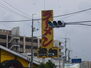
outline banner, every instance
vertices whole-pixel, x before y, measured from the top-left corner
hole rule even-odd
[[[42,11],[42,47],[49,49],[53,47],[53,40],[54,42],[53,37],[53,28],[49,27],[48,22],[49,21],[53,21],[53,11],[51,10],[44,10],[46,11]]]

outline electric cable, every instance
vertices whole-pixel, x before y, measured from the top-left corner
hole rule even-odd
[[[1,3],[0,2],[0,7],[4,8],[6,11],[6,9],[13,12],[14,13],[21,16],[25,18],[29,18],[28,19],[30,18],[26,16],[17,12],[13,10],[9,7],[8,7],[5,5]]]
[[[64,24],[69,25],[80,25],[87,26],[91,26],[90,24],[85,24],[83,23],[90,22],[91,22],[91,21],[80,21],[78,22],[67,22]]]
[[[65,24],[68,25],[80,25],[87,26],[91,26],[90,24]]]
[[[70,15],[79,13],[84,12],[91,10],[91,8],[86,8],[88,9],[85,9],[78,11],[65,14],[56,16],[53,17],[60,17]]]
[[[87,8],[87,9],[80,10],[78,11],[65,14],[56,16],[54,16],[54,18],[66,16],[74,14],[79,14],[77,13],[85,12],[91,10],[91,8]],[[41,18],[39,19],[35,19],[37,20],[41,20]]]
[[[91,10],[91,8],[86,8],[88,9],[85,9],[78,11],[65,14],[56,16],[53,17],[56,18],[54,17],[58,17],[62,16],[60,17],[65,16],[75,14],[87,11]],[[2,1],[7,4],[11,7],[24,14],[26,14],[24,12],[14,7],[14,6],[3,0]],[[37,20],[39,20],[38,18]],[[45,1],[44,2],[45,4]]]
[[[88,21],[83,21],[71,22],[65,22],[67,25],[76,24],[86,23],[87,22],[91,22],[91,21],[87,20]]]
[[[87,8],[87,9],[80,10],[78,11],[65,14],[61,15],[54,16],[54,18],[66,16],[74,14],[76,14],[84,12],[91,10],[91,8]],[[40,19],[35,19],[38,20],[42,20]]]
[[[30,14],[27,14],[24,12],[18,9],[11,4],[3,0],[0,1],[2,1],[8,5],[10,7],[14,9],[23,14],[26,14],[23,16],[28,15]],[[30,17],[26,16],[26,17],[30,19]]]
[[[91,25],[87,24],[77,24],[80,25],[87,26],[91,26]]]
[[[91,10],[91,8],[87,8],[89,9],[86,9],[74,12],[66,14],[55,16],[54,17],[67,16],[68,15],[75,14],[83,12],[90,10]],[[1,22],[22,22],[29,21],[33,21],[29,19],[30,20],[23,20],[11,21],[0,21]],[[2,1],[8,4],[10,6],[12,6],[12,8],[13,8],[23,13],[22,11],[17,9],[14,7],[10,4],[4,1]],[[12,10],[8,7],[9,9],[10,10],[17,14],[22,16],[25,17],[27,16],[23,15],[22,15],[18,13],[17,12]],[[40,20],[41,20],[41,18],[39,19],[34,19],[35,21]],[[2,4],[0,3],[3,7],[4,6],[5,9],[6,6]],[[84,22],[89,22],[87,21],[81,21]],[[28,16],[27,18],[29,18]],[[71,21],[71,23],[72,23],[72,22]],[[79,22],[78,21],[78,23],[79,23]]]
[[[0,21],[1,22],[22,22],[31,21],[33,20],[16,20],[18,21],[14,20],[9,20],[11,21]]]

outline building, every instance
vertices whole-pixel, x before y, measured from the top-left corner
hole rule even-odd
[[[19,49],[19,52],[24,53],[30,53],[31,51],[31,44],[32,38],[31,37],[19,36],[21,35],[17,36],[13,36],[12,33],[12,32],[13,31],[9,30],[0,29],[0,45],[1,45],[10,49],[15,50],[14,48],[19,47],[17,48]],[[39,45],[38,41],[39,39],[37,37],[33,37],[33,44],[34,52],[38,47],[38,43]],[[16,45],[20,45],[18,46],[20,47],[14,45],[16,44]],[[12,47],[14,46],[15,46],[16,47]]]
[[[91,61],[82,61],[81,66],[81,68],[91,68]]]

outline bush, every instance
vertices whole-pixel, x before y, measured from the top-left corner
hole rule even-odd
[[[53,62],[49,60],[49,61],[44,64],[45,63],[41,63],[38,67],[39,68],[56,68],[55,64],[53,63],[51,63]]]

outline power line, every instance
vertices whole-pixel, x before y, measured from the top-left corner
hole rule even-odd
[[[74,12],[61,15],[55,16],[54,15],[54,19],[56,17],[60,17],[70,15],[79,13],[84,12],[90,10],[91,10],[91,8],[87,8],[89,9],[86,9]],[[7,4],[11,7],[22,13],[25,14],[25,13],[18,9],[13,6],[7,2],[6,1],[2,1]],[[35,19],[37,20],[41,20],[41,18],[39,19]],[[23,15],[23,17],[27,17],[24,15]],[[17,13],[20,15],[22,14]],[[28,16],[27,18],[29,18]],[[16,13],[16,12],[15,11],[15,13]]]
[[[27,19],[29,20],[11,20],[7,21],[9,20],[5,21],[0,21],[1,22],[21,22],[32,21],[32,19]],[[0,3],[0,7],[5,9],[6,10],[7,9],[14,12],[15,13],[22,16],[22,15],[14,11],[9,8],[6,8],[6,6]],[[38,19],[34,19],[34,21],[38,21]],[[24,15],[24,17],[25,17],[25,16]]]
[[[91,10],[91,8],[87,8],[89,9],[86,9],[74,12],[61,15],[55,16],[53,17],[60,17],[70,15],[79,13]]]
[[[16,20],[18,21],[11,20],[13,21],[0,21],[1,22],[21,22],[32,21],[30,20]]]
[[[78,25],[90,26],[91,26],[91,25],[87,24],[80,24]]]
[[[66,14],[55,16],[54,15],[54,19],[56,17],[60,17],[70,15],[79,13],[84,12],[90,10],[91,10],[91,8],[87,8],[89,9],[86,9],[74,12]],[[4,5],[0,3],[2,7],[2,5],[5,6],[3,8],[7,7],[10,11],[12,11],[17,14],[24,17],[28,18],[30,18],[26,16],[16,12],[17,11],[12,10],[8,7]],[[33,21],[31,20],[18,20],[16,21],[0,21],[1,22],[20,22],[29,21]],[[25,13],[20,10],[14,7],[10,4],[5,1],[2,1],[6,3],[13,8],[20,12],[24,14]],[[40,18],[38,19],[34,19],[35,21],[40,20],[42,19]]]
[[[69,25],[80,25],[87,26],[91,26],[90,24],[85,24],[83,23],[90,22],[91,22],[91,21],[80,21],[78,22],[67,22],[64,24]]]
[[[89,8],[82,10],[78,11],[65,14],[56,16],[53,17],[55,18],[56,17],[60,17],[70,15],[79,13],[91,10],[91,8]],[[26,14],[20,10],[16,8],[12,5],[7,2],[2,0],[3,2],[7,4],[11,7],[24,14]],[[38,19],[36,20],[40,20],[42,19]],[[45,4],[45,1],[44,2]],[[29,17],[28,16],[28,18],[29,18]]]
[[[2,1],[8,5],[12,8],[18,11],[23,14],[26,14],[23,16],[28,15],[30,14],[27,14],[24,12],[18,9],[11,4],[3,0],[0,1]],[[25,17],[30,19],[30,17],[27,16]]]
[[[54,16],[54,18],[66,16],[74,14],[79,14],[77,13],[85,12],[91,10],[91,8],[87,8],[87,9],[80,10],[78,11],[65,14],[56,16]],[[35,19],[37,20],[41,20],[41,18],[39,19]]]
[[[90,24],[69,24],[70,25],[80,25],[87,26],[91,26]],[[67,25],[68,25],[68,24],[67,24]]]
[[[21,14],[18,12],[13,10],[9,7],[8,7],[5,5],[1,3],[0,2],[0,7],[1,7],[8,10],[13,12],[14,13],[23,17],[26,18],[30,19],[30,18],[24,15],[24,14],[25,13]]]
[[[87,20],[88,21],[83,21],[71,22],[65,22],[67,25],[76,24],[86,23],[87,22],[91,22],[91,21]]]

